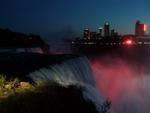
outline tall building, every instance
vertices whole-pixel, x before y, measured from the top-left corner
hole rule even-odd
[[[138,36],[142,36],[146,34],[147,27],[146,24],[141,23],[139,20],[137,20],[135,26],[135,35]]]
[[[113,28],[111,31],[111,36],[114,36],[115,34],[115,30]]]
[[[104,36],[110,36],[110,26],[108,22],[107,21],[104,25]]]
[[[90,30],[87,28],[84,29],[83,38],[86,39],[90,39]]]
[[[90,32],[90,39],[97,39],[97,32]]]
[[[101,27],[98,28],[97,38],[101,38],[102,36],[102,34],[103,28]]]

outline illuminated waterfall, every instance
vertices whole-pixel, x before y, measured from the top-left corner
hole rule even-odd
[[[88,100],[92,101],[95,105],[98,111],[100,112],[104,110],[103,103],[107,100],[101,95],[100,95],[95,86],[95,80],[94,80],[92,72],[89,61],[88,60],[86,57],[79,57],[81,58],[76,58],[65,61],[59,64],[52,65],[46,68],[41,69],[32,73],[28,75],[34,82],[38,84],[39,83],[43,81],[46,82],[56,82],[64,86],[73,85],[77,86],[78,87],[82,87],[84,88],[83,95],[86,100]]]

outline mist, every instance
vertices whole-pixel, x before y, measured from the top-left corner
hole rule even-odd
[[[120,58],[122,57],[115,56],[117,57],[104,56],[106,57],[97,57],[91,60],[91,62],[98,90],[106,97],[111,101],[112,105],[111,109],[112,113],[149,113],[150,111],[150,84],[150,78],[149,67],[148,65],[150,64],[148,60],[143,60],[143,62],[134,61],[126,59],[127,60]]]
[[[45,38],[44,38],[47,43],[50,44],[51,48],[51,52],[55,54],[60,54],[61,52],[61,54],[65,53],[69,53],[71,52],[70,47],[70,43],[65,40],[68,39],[73,39],[79,36],[79,35],[75,29],[72,25],[69,25],[65,26],[61,29],[52,31],[47,33],[45,36]]]

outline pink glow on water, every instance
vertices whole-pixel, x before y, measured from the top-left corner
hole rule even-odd
[[[143,65],[139,65],[136,63],[132,63],[128,61],[125,61],[119,58],[114,58],[107,57],[103,58],[97,58],[91,61],[92,62],[92,66],[96,81],[97,85],[97,87],[101,93],[109,99],[112,103],[112,108],[114,112],[119,113],[119,112],[124,113],[132,113],[136,111],[136,113],[148,113],[150,110],[148,106],[150,105],[150,98],[149,100],[150,93],[149,88],[150,90],[150,83],[148,82],[150,79],[150,77],[145,75],[144,76],[145,71],[145,67]]]

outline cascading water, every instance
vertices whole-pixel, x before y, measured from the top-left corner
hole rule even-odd
[[[77,58],[62,62],[62,63],[49,66],[48,68],[44,68],[37,71],[33,72],[32,73],[28,75],[34,82],[38,84],[39,83],[43,81],[50,82],[56,82],[64,86],[74,85],[80,88],[81,87],[83,87],[84,88],[83,95],[86,100],[88,100],[92,101],[95,105],[98,111],[103,113],[104,111],[105,113],[104,108],[106,106],[103,106],[106,101],[106,99],[101,95],[100,94],[97,90],[95,84],[94,76],[93,76],[89,61],[88,60],[86,57],[81,57]]]

